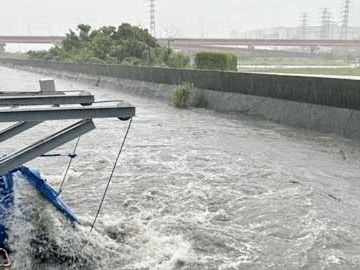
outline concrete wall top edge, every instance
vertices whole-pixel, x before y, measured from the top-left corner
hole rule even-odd
[[[204,70],[182,69],[173,69],[161,67],[147,67],[99,64],[83,64],[45,61],[25,60],[6,58],[0,58],[0,64],[9,65],[21,65],[67,72],[73,72],[99,76],[115,77],[134,80],[168,84],[178,84],[185,81],[193,83],[198,88],[237,93],[281,99],[314,104],[351,109],[360,110],[360,80],[341,78],[293,75],[250,73]]]

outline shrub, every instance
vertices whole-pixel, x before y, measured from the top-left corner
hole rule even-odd
[[[39,50],[41,51],[30,51],[26,54],[28,54],[30,58],[34,58],[42,60],[46,58],[47,56],[48,58],[48,51],[44,50]]]
[[[192,91],[193,85],[190,83],[186,82],[179,85],[175,88],[173,95],[173,104],[177,107],[181,108],[185,108],[188,107],[190,99],[191,89]]]
[[[229,53],[211,52],[200,52],[196,54],[195,59],[195,67],[199,69],[218,70],[224,70],[237,71],[237,56],[233,54]]]
[[[124,59],[121,64],[123,65],[134,66],[138,66],[142,64],[142,61],[140,59],[133,57],[128,57]]]
[[[189,65],[190,61],[190,58],[187,56],[181,54],[175,53],[171,53],[168,57],[165,62],[166,65],[172,68],[185,68]]]

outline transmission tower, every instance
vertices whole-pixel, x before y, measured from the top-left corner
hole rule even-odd
[[[308,18],[308,14],[306,13],[302,13],[301,18],[301,28],[300,39],[305,40],[306,38],[307,30]]]
[[[321,24],[320,35],[320,39],[324,40],[329,39],[330,33],[331,20],[331,16],[330,12],[328,8],[323,8],[321,12]]]
[[[341,39],[345,39],[344,40],[348,39],[349,25],[350,6],[350,0],[344,0],[342,9],[341,22]]]
[[[149,14],[150,32],[152,36],[156,37],[156,29],[155,12],[155,0],[148,0],[149,2]]]

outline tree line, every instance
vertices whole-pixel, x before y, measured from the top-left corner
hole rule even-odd
[[[174,52],[170,47],[161,46],[154,37],[149,34],[148,30],[125,23],[124,23],[118,27],[110,26],[104,26],[97,29],[92,29],[90,25],[84,24],[78,25],[76,31],[70,30],[61,44],[53,47],[48,50],[36,51],[29,51],[28,55],[33,59],[79,63],[117,64],[134,65],[145,65],[160,66],[176,68],[184,68],[189,66],[190,62],[189,57],[179,53]]]

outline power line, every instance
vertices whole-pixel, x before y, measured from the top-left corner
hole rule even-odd
[[[150,32],[155,38],[156,36],[156,25],[155,10],[156,6],[155,4],[155,0],[148,0],[149,2],[149,16]]]
[[[348,39],[349,25],[350,6],[350,1],[351,0],[342,0],[344,1],[343,3],[341,19],[341,39],[345,39],[344,40]]]
[[[321,11],[321,24],[320,35],[320,39],[324,40],[329,39],[330,35],[331,18],[331,14],[328,8],[323,8]]]
[[[301,28],[300,39],[301,39],[305,40],[307,36],[307,32],[308,18],[308,14],[304,12],[303,14],[302,12],[301,19]]]

